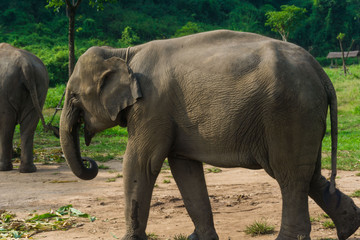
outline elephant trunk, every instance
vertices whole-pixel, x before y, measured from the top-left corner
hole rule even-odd
[[[85,158],[81,157],[80,150],[79,134],[80,122],[80,111],[71,106],[65,101],[64,108],[61,115],[60,124],[60,140],[61,146],[67,162],[72,171],[75,175],[81,179],[86,180],[90,180],[96,177],[98,171],[98,167],[95,161],[89,158]]]

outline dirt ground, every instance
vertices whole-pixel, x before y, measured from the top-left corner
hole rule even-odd
[[[45,232],[35,235],[33,239],[67,240],[72,239],[101,239],[108,240],[121,238],[125,232],[123,185],[121,177],[114,182],[107,180],[116,177],[121,171],[121,161],[111,161],[104,164],[111,168],[106,170],[100,170],[99,175],[92,181],[83,181],[76,178],[65,164],[47,165],[37,165],[38,172],[30,174],[20,174],[16,170],[0,173],[0,209],[4,209],[15,213],[19,218],[24,217],[35,210],[40,214],[47,212],[51,209],[55,210],[64,205],[72,204],[74,208],[96,217],[97,221],[91,222],[86,219],[79,219],[79,227],[64,231]],[[262,240],[275,239],[279,231],[281,215],[281,195],[277,183],[262,170],[230,169],[222,169],[222,172],[216,173],[206,171],[212,166],[205,165],[206,178],[214,216],[215,226],[221,240],[237,240],[247,239]],[[186,236],[193,231],[193,225],[186,212],[180,195],[170,171],[166,170],[160,174],[154,191],[148,224],[147,233],[154,233],[161,239],[170,239],[181,234]],[[336,239],[336,230],[323,227],[322,223],[326,220],[321,209],[309,198],[310,214],[313,219],[311,235],[312,239]],[[347,194],[351,194],[355,191],[360,189],[360,177],[354,172],[338,171],[337,186]],[[252,237],[244,233],[246,226],[263,219],[275,227],[275,233],[271,235]],[[350,239],[360,239],[360,229]],[[355,203],[360,207],[360,198],[354,198]],[[324,171],[324,176],[328,176],[330,172]]]

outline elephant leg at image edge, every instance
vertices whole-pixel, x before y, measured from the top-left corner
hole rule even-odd
[[[195,231],[189,237],[190,240],[218,240],[219,238],[214,227],[213,218],[203,170],[203,165],[201,162],[184,159],[174,158],[169,158],[169,164],[174,178],[180,191],[186,208],[195,226]]]
[[[19,171],[23,173],[27,173],[36,172],[37,168],[33,162],[33,144],[35,131],[39,120],[39,117],[35,111],[32,111],[24,118],[20,124],[21,147],[21,163],[19,169]]]
[[[315,174],[310,186],[310,191],[309,195],[330,217],[333,221],[336,227],[339,240],[344,240],[351,236],[360,226],[360,210],[354,203],[352,199],[337,189],[335,193],[331,194],[329,190],[330,183],[320,174]]]
[[[0,171],[9,171],[13,169],[13,166],[11,162],[12,154],[13,147],[12,146],[14,132],[16,124],[16,118],[15,114],[13,115],[7,113],[7,115],[1,113],[0,118]]]
[[[123,168],[124,181],[125,203],[125,209],[126,233],[122,240],[146,240],[147,238],[145,231],[149,214],[150,205],[153,188],[158,174],[154,175],[151,170],[146,167],[140,167],[138,159],[132,158],[125,155],[124,159]]]

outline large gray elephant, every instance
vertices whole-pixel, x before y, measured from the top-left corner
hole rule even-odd
[[[360,224],[360,210],[350,198],[335,188],[337,135],[337,105],[335,91],[331,82],[320,66],[309,53],[298,46],[254,34],[219,30],[175,39],[154,41],[126,49],[117,49],[106,47],[93,47],[81,56],[68,83],[65,102],[60,124],[60,138],[62,148],[68,163],[75,175],[82,179],[93,179],[97,173],[96,163],[90,159],[81,157],[79,145],[79,127],[84,123],[85,142],[88,146],[95,133],[117,125],[127,127],[129,137],[123,164],[125,200],[126,235],[122,239],[146,239],[145,232],[153,187],[164,160],[168,158],[171,170],[182,195],[187,210],[195,226],[195,231],[190,235],[190,239],[212,240],[217,238],[203,171],[203,163],[221,167],[242,167],[252,169],[263,169],[279,183],[283,200],[283,210],[281,228],[277,239],[310,239],[310,223],[308,207],[308,194],[333,219],[340,239],[346,239],[356,231]],[[326,118],[329,105],[330,109],[332,145],[332,174],[330,183],[321,174],[321,147],[326,127]]]
[[[12,170],[13,166],[11,162],[12,154],[12,144],[15,126],[20,123],[21,147],[21,163],[18,171],[25,173],[36,172],[36,167],[33,162],[33,143],[34,133],[40,117],[44,126],[46,125],[42,113],[42,108],[45,101],[49,83],[48,73],[44,65],[39,58],[29,52],[14,47],[6,43],[0,43],[0,171],[5,171]]]

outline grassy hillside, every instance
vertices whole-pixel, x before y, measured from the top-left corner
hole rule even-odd
[[[352,65],[349,69],[351,74],[345,77],[341,68],[332,69],[326,68],[324,69],[331,79],[337,92],[339,111],[338,118],[339,116],[339,128],[338,159],[338,168],[346,170],[360,170],[360,65]],[[330,126],[328,123],[328,130],[325,138],[323,142],[323,166],[330,169],[330,150],[331,152],[330,143],[331,145],[330,136]]]

